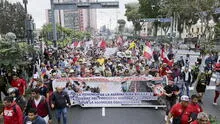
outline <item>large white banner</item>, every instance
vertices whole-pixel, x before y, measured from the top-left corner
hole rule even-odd
[[[163,93],[163,85],[166,84],[166,80],[162,78],[156,78],[134,77],[128,77],[124,78],[118,77],[92,77],[90,78],[68,78],[58,79],[53,81],[53,85],[54,91],[57,86],[65,87],[65,89],[68,93],[70,97],[71,101],[71,103],[75,105],[79,105],[83,107],[112,107],[116,106],[118,107],[128,105],[143,105],[158,106],[162,105],[158,102],[158,100]]]

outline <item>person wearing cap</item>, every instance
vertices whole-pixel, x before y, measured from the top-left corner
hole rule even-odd
[[[171,124],[171,123],[170,119],[173,118],[172,124],[182,124],[182,117],[184,113],[185,112],[188,105],[189,99],[189,97],[185,95],[184,95],[182,96],[181,97],[181,102],[177,103],[173,106],[169,112],[166,122],[166,124]]]
[[[202,108],[198,103],[198,98],[200,98],[196,95],[194,93],[191,97],[190,103],[188,105],[185,112],[184,113],[182,117],[182,123],[180,124],[188,124],[193,121],[197,119],[197,115],[204,110]]]
[[[189,124],[211,124],[209,120],[209,118],[208,114],[204,112],[200,112],[197,117],[197,120],[194,121]]]
[[[175,85],[173,81],[168,81],[168,86],[167,84],[164,88],[164,94],[166,97],[166,112],[165,121],[167,117],[170,110],[175,103],[176,105],[176,101],[178,96],[180,92],[179,87],[176,85]]]

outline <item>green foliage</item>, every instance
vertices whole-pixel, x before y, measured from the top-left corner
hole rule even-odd
[[[21,44],[4,39],[1,39],[0,42],[0,64],[3,64],[7,66],[14,66],[19,67],[17,66],[27,65],[29,62],[26,60],[25,55],[32,53],[36,52],[35,51],[33,47],[26,44]]]
[[[88,32],[77,31],[67,28],[61,27],[60,25],[56,25],[58,34],[62,35],[62,37],[60,36],[57,42],[59,46],[64,46],[62,45],[69,43],[67,42],[71,42],[74,38],[74,40],[83,40],[85,38],[90,38],[91,36],[92,35]],[[52,45],[52,24],[46,24],[48,25],[43,25],[41,32],[41,37],[42,35],[45,41],[47,43],[45,44]]]
[[[0,21],[0,34],[5,34],[9,32],[13,32],[19,37],[23,38],[24,37],[25,17],[26,17],[25,10],[21,4],[20,2],[14,3],[10,3],[7,1],[3,2],[0,2],[0,16],[1,14]]]
[[[144,18],[155,18],[164,17],[164,15],[163,15],[164,13],[163,14],[161,10],[160,12],[161,6],[161,2],[162,4],[163,0],[139,0],[140,8],[139,6],[139,11],[141,15],[143,15]],[[154,27],[154,36],[157,36],[158,27],[160,24],[160,22],[157,22],[157,21],[153,23]]]
[[[130,3],[125,5],[126,10],[125,15],[127,18],[127,20],[132,22],[134,27],[135,34],[138,33],[136,32],[141,30],[141,28],[142,28],[140,23],[139,20],[140,18],[141,20],[142,16],[139,12],[139,6],[141,6],[137,3]]]

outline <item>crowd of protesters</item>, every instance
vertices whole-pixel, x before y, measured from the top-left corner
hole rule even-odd
[[[128,41],[114,42],[108,43],[101,40],[101,45],[98,43],[89,41],[89,45],[85,42],[80,42],[81,46],[75,45],[75,43],[71,44],[64,48],[61,48],[53,52],[48,49],[44,52],[45,60],[35,65],[35,72],[31,80],[27,81],[23,78],[15,71],[10,74],[1,69],[0,82],[0,92],[3,92],[6,96],[3,101],[5,106],[2,114],[6,124],[21,124],[31,122],[37,124],[52,123],[51,109],[56,109],[56,114],[57,122],[61,124],[61,117],[63,117],[63,123],[67,124],[67,108],[71,105],[69,97],[64,90],[64,87],[56,87],[56,91],[53,90],[52,81],[59,78],[78,77],[93,77],[102,76],[106,77],[127,76],[166,77],[169,79],[168,84],[163,88],[167,106],[166,115],[167,124],[172,116],[175,124],[181,123],[182,124],[203,124],[199,122],[206,119],[207,123],[203,123],[208,124],[207,115],[203,111],[200,105],[202,102],[202,98],[206,90],[206,86],[210,84],[212,73],[216,71],[216,89],[213,104],[217,106],[217,101],[220,91],[220,61],[217,63],[218,57],[216,54],[211,54],[206,58],[205,63],[204,71],[199,70],[202,63],[202,57],[198,56],[196,63],[190,66],[190,55],[180,56],[180,58],[176,58],[172,45],[158,44],[154,42],[136,41],[126,40]],[[145,56],[143,53],[145,46],[151,42],[150,48],[152,52],[150,58]],[[80,88],[81,85],[76,83],[74,84],[69,83],[67,87],[77,92]],[[116,48],[117,50],[112,55],[106,56],[105,54],[106,48]],[[195,84],[197,94],[190,97],[190,92],[188,88]],[[26,88],[31,89],[31,97],[27,99],[24,98]],[[7,81],[12,88],[6,89]]]

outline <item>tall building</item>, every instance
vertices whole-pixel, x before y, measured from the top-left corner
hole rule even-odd
[[[80,9],[78,10],[56,10],[55,13],[55,20],[57,24],[59,24],[64,27],[76,30],[85,31],[89,31],[93,32],[97,31],[97,19],[96,10],[94,9]],[[94,2],[97,0],[55,0],[55,2],[76,2],[76,3],[80,1],[81,2]],[[46,10],[46,19],[47,23],[52,23],[52,15],[51,10]]]
[[[97,16],[96,9],[85,9],[81,10],[81,20],[82,18],[81,23],[82,23],[81,26],[82,30],[87,31],[93,31],[91,32],[97,31]],[[96,2],[96,0],[81,0],[81,2]]]
[[[64,20],[64,27],[76,30],[80,30],[80,22],[79,15],[79,13],[80,15],[79,10],[63,10]],[[76,3],[79,1],[77,0],[63,0],[63,2],[72,2]]]

